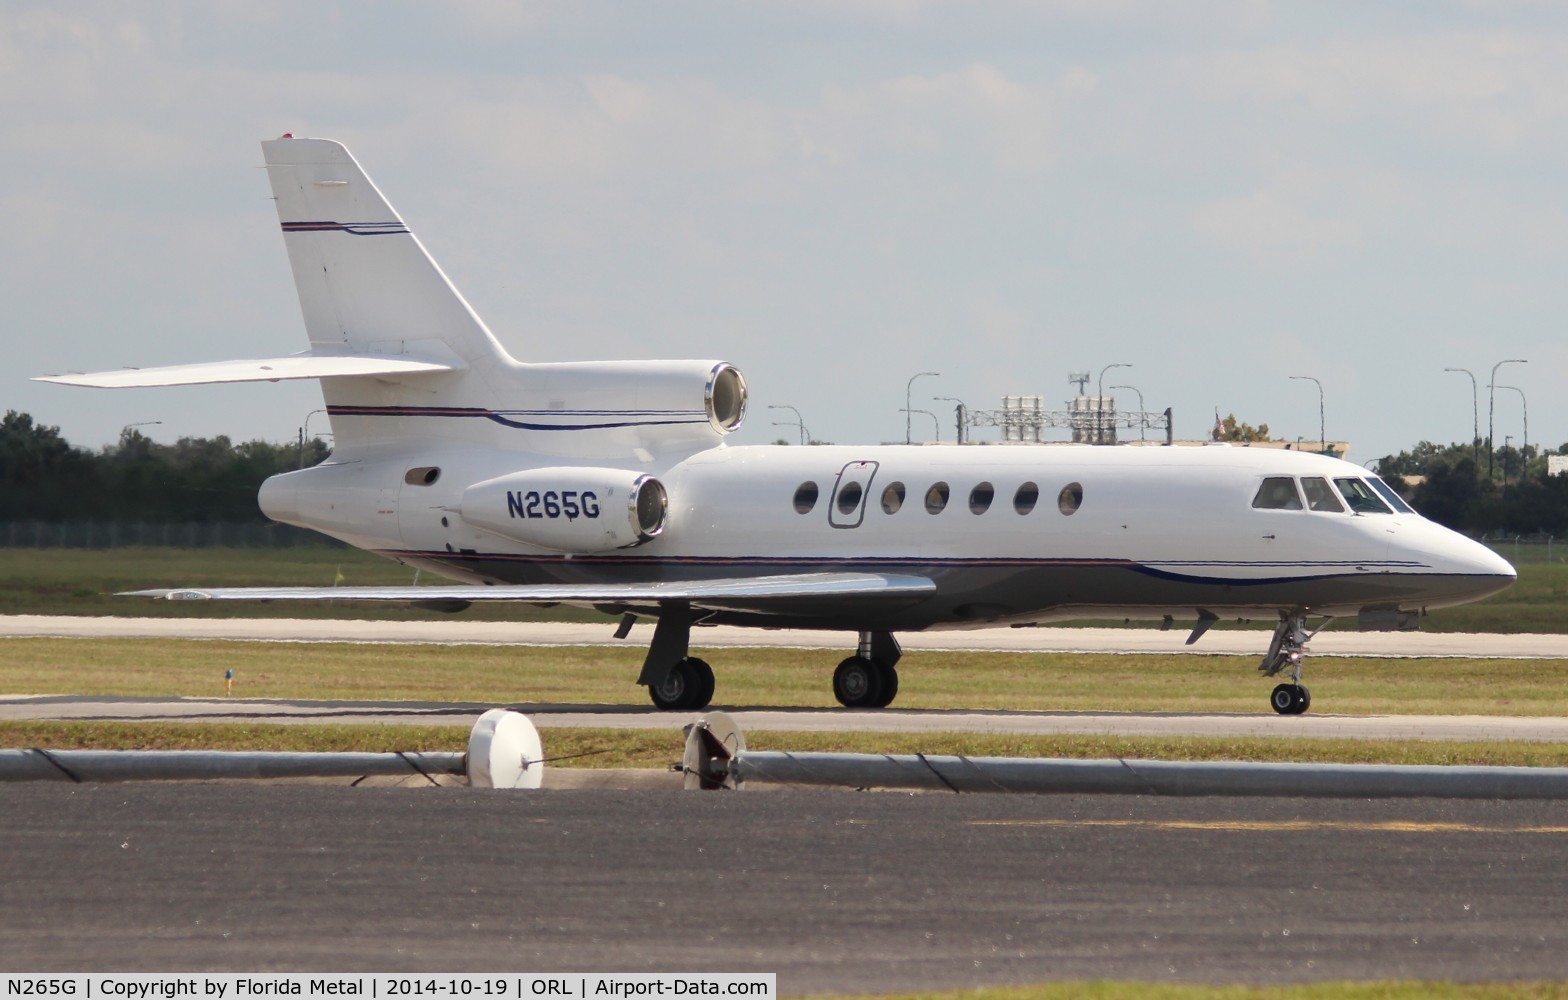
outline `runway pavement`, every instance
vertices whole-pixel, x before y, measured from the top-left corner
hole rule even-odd
[[[857,710],[717,706],[730,713],[744,731],[960,732],[1033,735],[1190,736],[1568,742],[1568,719],[1552,717],[1386,715],[1382,716],[1235,714],[1076,712],[1027,712],[975,710]],[[314,722],[472,726],[480,714],[495,705],[472,703],[279,700],[202,698],[175,699],[0,695],[0,721],[41,720],[236,722],[289,724]],[[620,705],[515,704],[540,728],[583,727],[669,730],[674,748],[681,728],[702,713],[662,712],[649,707]]]
[[[551,645],[644,645],[652,639],[652,624],[638,625],[627,640],[613,639],[615,622],[607,618],[603,624],[502,622],[460,620],[424,622],[287,619],[238,619],[114,618],[10,615],[0,617],[0,637],[56,636],[75,637],[125,637],[334,642]],[[1185,645],[1188,629],[1134,628],[1002,628],[898,634],[899,642],[908,650],[961,650],[1087,653],[1170,653],[1260,656],[1270,640],[1267,630],[1211,630],[1192,646]],[[1329,627],[1311,641],[1311,654],[1332,656],[1568,659],[1568,635],[1338,632]],[[839,649],[853,650],[854,633],[798,630],[764,630],[721,627],[695,629],[691,643],[696,648],[738,646]]]
[[[1528,802],[1358,801],[915,795],[827,792],[736,793],[419,791],[311,786],[155,783],[117,786],[19,785],[0,787],[0,967],[10,970],[777,971],[783,993],[912,991],[1066,978],[1256,983],[1378,978],[1497,980],[1568,978],[1568,806]]]

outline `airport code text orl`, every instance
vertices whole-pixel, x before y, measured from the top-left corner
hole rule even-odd
[[[209,973],[205,974],[153,974],[74,973],[9,975],[0,1000],[15,998],[102,1000],[257,1000],[274,997],[326,1000],[350,997],[371,1000],[406,1000],[431,998],[481,1000],[507,1000],[612,998],[618,1000],[646,997],[734,997],[773,998],[776,994],[776,974],[634,973],[604,973],[389,975],[355,974],[346,975]]]

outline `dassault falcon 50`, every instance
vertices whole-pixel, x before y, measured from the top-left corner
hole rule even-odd
[[[1189,644],[1221,618],[1278,622],[1259,670],[1283,678],[1270,697],[1275,711],[1297,715],[1310,704],[1300,673],[1311,620],[1353,619],[1362,629],[1413,629],[1424,610],[1481,599],[1510,585],[1515,570],[1487,548],[1423,518],[1364,468],[1321,455],[1230,447],[1113,447],[729,446],[725,440],[747,416],[747,380],[724,360],[532,363],[515,360],[483,323],[341,143],[287,136],[261,143],[311,348],[289,356],[51,377],[45,380],[101,388],[318,378],[331,424],[333,452],[321,465],[269,478],[258,494],[263,512],[458,582],[439,586],[163,590],[138,593],[174,599],[392,600],[455,611],[481,600],[586,606],[620,617],[622,638],[640,618],[656,622],[638,681],[661,709],[703,708],[714,695],[713,669],[688,651],[692,627],[708,624],[840,630],[859,635],[856,650],[833,671],[832,692],[847,707],[884,707],[897,695],[900,631],[1008,626],[1097,617],[1193,622]]]

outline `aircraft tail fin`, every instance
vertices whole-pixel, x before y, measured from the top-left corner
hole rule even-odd
[[[451,363],[454,355],[469,367],[512,361],[345,147],[334,140],[285,137],[261,143],[313,354],[410,355],[431,361]]]

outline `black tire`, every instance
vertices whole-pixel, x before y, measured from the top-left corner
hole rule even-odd
[[[685,662],[690,666],[697,681],[690,704],[686,706],[689,710],[698,710],[708,707],[712,700],[715,689],[715,678],[711,667],[707,662],[695,657],[690,657]]]
[[[881,692],[881,674],[874,662],[857,656],[853,656],[842,661],[834,673],[833,682],[833,694],[843,706],[850,708],[866,708],[877,707]]]
[[[705,662],[696,658],[686,658],[676,663],[661,683],[649,686],[649,695],[654,705],[661,710],[675,710],[688,711],[703,708],[711,701],[715,685],[711,667]]]
[[[880,692],[875,707],[882,708],[888,707],[896,697],[899,689],[899,678],[895,666],[877,660],[876,665],[879,678]]]
[[[1310,694],[1305,687],[1296,684],[1282,683],[1275,687],[1270,697],[1270,704],[1277,713],[1283,715],[1299,715],[1304,713],[1310,703]]]

